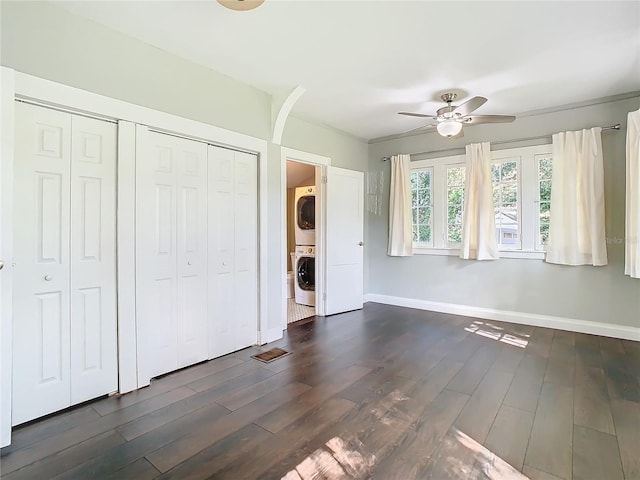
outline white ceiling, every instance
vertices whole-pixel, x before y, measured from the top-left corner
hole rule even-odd
[[[294,107],[293,115],[327,124],[364,139],[392,135],[420,126],[421,119],[398,117],[396,111],[434,112],[440,105],[439,94],[454,87],[469,96],[481,95],[490,99],[476,114],[515,114],[640,90],[640,1],[543,2],[539,1],[483,2],[390,1],[268,0],[255,11],[237,12],[223,8],[215,0],[183,1],[111,1],[55,2],[73,13],[88,18],[174,54],[206,66],[277,96],[300,84],[308,90]]]

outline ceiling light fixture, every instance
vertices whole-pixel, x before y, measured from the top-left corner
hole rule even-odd
[[[260,6],[265,0],[216,0],[223,6],[232,10],[239,11],[246,11],[254,9]]]
[[[448,137],[452,137],[460,133],[462,129],[462,123],[458,122],[459,121],[449,119],[438,123],[437,128],[438,133],[442,136]]]

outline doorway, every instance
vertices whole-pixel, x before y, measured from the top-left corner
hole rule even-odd
[[[316,220],[316,210],[320,205],[316,202],[317,182],[316,167],[310,164],[291,160],[286,160],[286,252],[287,270],[286,299],[287,325],[316,315],[316,240],[318,233],[319,224]]]

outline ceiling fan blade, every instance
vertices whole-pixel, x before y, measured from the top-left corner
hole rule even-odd
[[[474,115],[469,117],[465,119],[464,124],[467,125],[474,125],[488,123],[508,123],[513,122],[516,118],[515,116],[503,115]]]
[[[462,116],[467,116],[488,101],[485,97],[477,96],[472,98],[466,102],[454,108],[453,112]]]
[[[433,128],[437,126],[437,124],[426,124],[428,125],[423,125],[419,127],[415,128],[405,132],[402,133],[405,134],[406,134],[422,130],[426,130],[430,128]]]
[[[426,114],[417,113],[405,112],[398,112],[399,115],[411,116],[415,117],[426,118],[431,118],[436,119],[436,117],[432,115]]]

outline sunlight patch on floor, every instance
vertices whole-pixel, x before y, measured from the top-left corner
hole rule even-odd
[[[500,327],[487,322],[478,321],[474,321],[470,326],[465,328],[466,331],[498,341],[521,348],[525,348],[528,344],[529,335],[525,334],[517,334],[505,332],[503,327]]]

